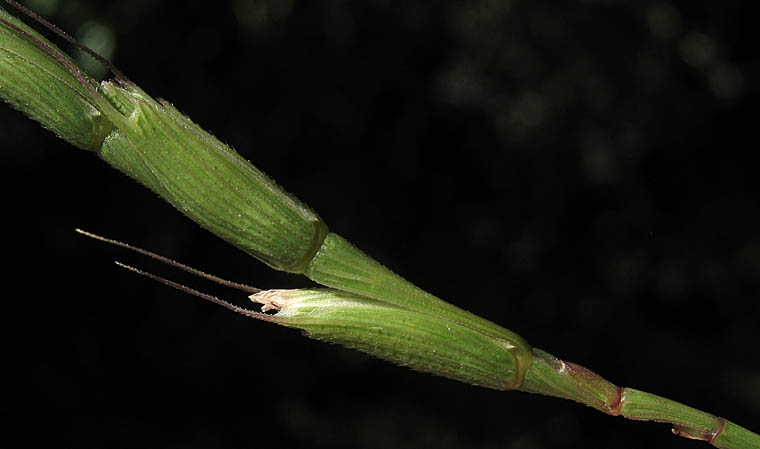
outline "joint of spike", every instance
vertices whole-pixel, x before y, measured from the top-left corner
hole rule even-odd
[[[624,394],[623,389],[611,383],[589,369],[576,364],[564,361],[538,349],[533,349],[534,358],[523,383],[518,389],[522,391],[570,399],[611,415],[620,415]]]
[[[661,422],[673,425],[672,433],[681,437],[714,443],[718,441],[729,423],[724,419],[666,398],[631,388],[625,388],[625,395],[620,407],[620,414],[624,417],[629,419]]]

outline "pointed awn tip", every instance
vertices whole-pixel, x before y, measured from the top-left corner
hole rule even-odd
[[[178,283],[123,263],[115,260],[115,264],[130,271],[181,291],[201,298],[226,308],[234,312],[250,317],[258,319],[271,320],[269,315],[246,309],[235,305],[211,295],[199,291]]]
[[[161,262],[180,269],[202,278],[215,282],[219,284],[253,294],[263,290],[251,286],[226,280],[216,276],[212,275],[152,252],[123,242],[108,238],[77,228],[75,228],[75,232],[86,236],[96,240],[127,249],[152,258]]]

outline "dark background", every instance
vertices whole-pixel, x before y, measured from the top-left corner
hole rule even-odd
[[[36,1],[34,6],[63,28],[84,38],[94,23],[113,34],[115,64],[150,94],[168,99],[319,212],[331,228],[419,286],[521,334],[535,346],[595,370],[617,384],[661,394],[760,431],[760,313],[756,307],[760,275],[757,130],[758,70],[756,19],[747,1],[622,2],[618,1],[252,1]],[[0,146],[3,152],[4,245],[3,370],[9,374],[0,408],[15,415],[28,445],[194,448],[273,447],[336,448],[571,448],[708,447],[669,435],[668,426],[609,417],[572,402],[514,392],[492,391],[409,371],[348,350],[307,340],[294,331],[256,322],[116,268],[113,258],[137,265],[244,304],[244,295],[190,278],[151,261],[76,235],[75,226],[131,242],[219,275],[269,289],[311,285],[305,278],[276,272],[198,228],[157,197],[86,152],[71,147],[4,105],[0,110]]]

